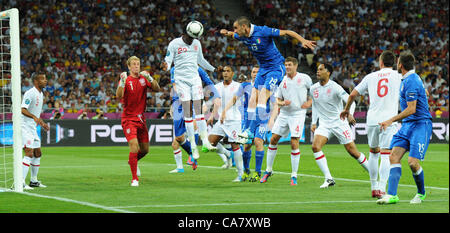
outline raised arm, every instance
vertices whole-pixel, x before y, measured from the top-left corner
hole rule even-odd
[[[307,48],[311,48],[309,49],[314,50],[316,46],[317,46],[315,41],[309,40],[307,40],[301,36],[297,33],[291,30],[280,30],[280,36],[289,35],[287,36],[297,39],[301,44],[302,42],[302,47]]]

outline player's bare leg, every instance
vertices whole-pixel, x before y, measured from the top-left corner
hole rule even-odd
[[[354,142],[350,142],[350,143],[344,145],[345,148],[350,155],[357,160],[362,167],[368,172],[369,172],[369,169],[368,162],[365,156],[362,152],[359,152]]]
[[[318,165],[325,177],[325,181],[324,182],[320,187],[321,188],[327,188],[335,185],[335,182],[332,177],[328,167],[326,158],[322,150],[322,147],[328,142],[328,138],[324,136],[320,135],[315,135],[313,140],[312,147],[312,148],[317,165]]]
[[[137,164],[138,158],[137,160],[139,150],[140,148],[139,143],[137,138],[132,138],[134,139],[129,140],[128,145],[129,143],[129,148],[130,150],[128,163],[130,166],[131,171],[132,175],[132,181],[131,186],[139,186],[139,180],[137,174]]]
[[[31,165],[30,165],[33,158],[33,149],[31,148],[26,148],[25,146],[24,150],[25,154],[23,158],[22,164],[23,178],[23,186],[24,190],[32,190],[33,188],[28,185],[27,185],[25,181],[28,174],[29,169]]]

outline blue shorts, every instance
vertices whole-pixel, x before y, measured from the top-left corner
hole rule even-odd
[[[427,150],[432,134],[432,120],[423,120],[425,121],[413,122],[407,122],[403,123],[400,129],[393,137],[390,146],[390,150],[394,147],[401,147],[409,151],[409,156],[416,158],[420,160],[424,160],[425,154]]]
[[[179,120],[173,120],[173,125],[175,133],[175,137],[178,137],[182,135],[186,132],[185,122],[183,118]]]
[[[268,133],[267,124],[262,124],[258,126],[257,126],[254,133],[254,138],[259,138],[263,140],[264,142],[266,138],[266,134]]]
[[[276,87],[278,87],[286,73],[286,70],[284,64],[280,64],[279,66],[270,68],[259,68],[259,70],[255,79],[254,86],[257,90],[260,90],[264,88],[270,91],[274,91]]]

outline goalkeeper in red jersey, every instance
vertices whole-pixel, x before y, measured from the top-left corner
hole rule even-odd
[[[144,114],[143,116],[146,106],[148,88],[156,92],[160,90],[159,84],[151,76],[147,71],[140,71],[140,59],[134,55],[127,60],[128,68],[131,74],[127,76],[127,72],[121,72],[120,79],[116,92],[116,97],[120,100],[121,98],[123,105],[123,112],[121,118],[121,124],[130,149],[129,158],[128,162],[131,168],[132,178],[131,186],[139,186],[139,181],[138,177],[139,173],[137,165],[138,161],[148,153],[149,147],[149,142],[148,131]]]

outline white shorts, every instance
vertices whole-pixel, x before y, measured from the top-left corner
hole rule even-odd
[[[301,137],[303,132],[305,119],[305,115],[295,116],[288,116],[280,114],[277,118],[274,124],[272,129],[272,133],[277,134],[283,137],[287,137],[290,132],[292,138],[293,137]]]
[[[188,81],[175,78],[176,90],[177,94],[179,97],[181,101],[200,100],[204,98],[202,82],[200,78],[201,77],[197,77],[192,79],[192,81]]]
[[[332,127],[328,127],[324,125],[319,125],[315,131],[314,135],[320,135],[325,137],[329,139],[332,135],[336,136],[340,143],[341,144],[346,144],[350,143],[354,140],[352,131],[348,123],[341,121],[339,121],[340,123]]]
[[[393,123],[393,124],[389,126],[386,130],[382,131],[379,125],[368,126],[368,143],[370,148],[374,148],[379,147],[382,149],[389,149],[391,141],[394,135],[397,133],[398,129],[397,123]]]
[[[26,148],[33,148],[31,149],[40,148],[41,146],[41,141],[37,133],[37,129],[36,126],[31,126],[26,124],[22,124],[21,128],[22,138],[23,147]]]
[[[217,121],[210,133],[210,134],[214,135],[218,135],[224,137],[228,137],[228,141],[231,142],[235,142],[238,138],[237,134],[241,132],[241,121],[225,121],[224,124],[221,124],[220,121]]]

